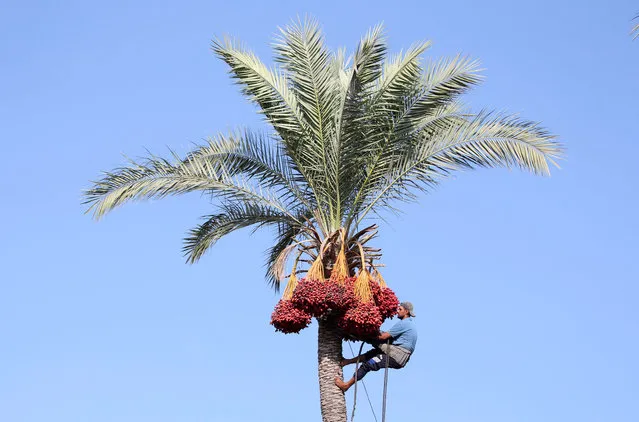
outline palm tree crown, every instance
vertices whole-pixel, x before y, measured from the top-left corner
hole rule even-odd
[[[421,57],[431,44],[420,41],[402,53],[389,57],[382,27],[374,27],[364,36],[350,58],[342,50],[332,53],[326,48],[318,23],[308,20],[282,28],[274,46],[276,67],[270,68],[237,42],[228,38],[213,41],[213,52],[228,64],[231,74],[249,100],[257,104],[272,130],[264,133],[246,130],[215,137],[183,157],[173,156],[168,159],[151,156],[106,173],[84,195],[96,219],[127,201],[201,191],[212,195],[217,210],[187,234],[183,248],[189,262],[196,262],[218,239],[242,227],[273,226],[278,236],[268,255],[268,279],[277,288],[291,254],[295,254],[295,264],[321,262],[321,271],[330,270],[341,246],[345,246],[349,269],[373,265],[380,252],[365,245],[375,234],[375,227],[360,229],[366,218],[385,209],[394,210],[397,202],[415,199],[419,190],[427,190],[455,169],[480,167],[519,167],[537,174],[549,175],[549,167],[561,154],[561,147],[548,132],[535,123],[513,116],[489,112],[471,113],[460,101],[461,95],[482,80],[477,62],[460,56],[438,60],[425,60]]]

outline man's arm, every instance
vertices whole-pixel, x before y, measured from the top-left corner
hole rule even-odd
[[[377,338],[378,341],[385,341],[392,338],[392,335],[388,332],[382,332]]]

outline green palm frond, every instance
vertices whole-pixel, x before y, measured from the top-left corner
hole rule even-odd
[[[639,24],[638,24],[634,26],[631,31],[631,34],[634,34],[633,39],[637,39],[639,36]],[[639,15],[638,15],[633,19],[639,19]]]
[[[549,175],[549,163],[556,165],[555,160],[561,156],[563,151],[555,141],[555,137],[535,123],[523,120],[513,116],[494,115],[490,113],[482,113],[462,123],[458,121],[447,130],[439,131],[435,134],[429,133],[419,142],[409,145],[403,155],[397,155],[402,158],[394,163],[385,176],[378,179],[380,183],[369,190],[357,213],[359,222],[374,208],[383,207],[396,200],[405,200],[415,198],[410,189],[425,189],[437,183],[444,176],[455,170],[478,167],[518,167],[542,175]]]
[[[367,91],[381,75],[381,71],[386,51],[386,41],[383,36],[383,27],[379,25],[370,30],[366,36],[360,41],[353,58],[353,62],[351,68],[346,68],[346,64],[342,58],[343,54],[339,54],[336,62],[343,66],[339,73],[340,77],[339,93],[340,103],[337,111],[335,137],[340,156],[349,155],[348,148],[356,142],[348,142],[349,137],[361,136],[359,121],[363,120],[362,115],[364,111],[362,104]]]
[[[376,150],[370,152],[368,157],[363,162],[358,173],[351,176],[351,181],[349,191],[354,194],[350,199],[350,209],[346,221],[350,223],[353,219],[357,219],[357,214],[362,211],[362,206],[369,198],[377,193],[380,186],[384,185],[388,181],[392,171],[401,163],[413,154],[418,140],[410,136],[398,136],[399,133],[388,133],[385,142],[379,145]],[[419,122],[421,133],[417,138],[422,139],[423,135],[437,133],[448,130],[452,127],[456,127],[466,121],[467,113],[463,113],[463,106],[456,101],[430,110],[430,116],[423,116]],[[390,206],[387,201],[386,206]]]
[[[141,162],[131,160],[128,167],[119,168],[112,172],[106,172],[101,180],[94,182],[94,187],[85,192],[86,202],[89,206],[88,212],[93,211],[95,218],[100,218],[106,213],[129,201],[164,197],[198,191],[209,193],[224,201],[253,202],[262,204],[292,215],[277,193],[254,184],[244,178],[223,173],[217,165],[196,155],[192,155],[174,164],[163,158],[152,156]]]
[[[312,134],[299,149],[296,158],[307,170],[307,178],[313,180],[313,188],[316,194],[326,206],[330,226],[339,227],[339,222],[336,218],[336,204],[339,200],[334,197],[339,196],[337,159],[338,152],[331,141],[335,132],[335,117],[339,104],[339,75],[335,70],[330,54],[324,45],[323,36],[317,23],[311,19],[280,28],[281,35],[274,46],[276,62],[280,63],[287,73],[287,77],[295,93],[303,115],[311,130]]]
[[[191,230],[184,240],[183,251],[189,263],[194,263],[200,259],[204,253],[220,239],[234,231],[243,228],[253,226],[257,229],[265,226],[281,224],[300,225],[288,215],[276,209],[259,204],[248,202],[233,202],[221,205],[221,212],[213,215],[206,216],[204,222]]]
[[[371,108],[375,110],[379,109],[384,111],[391,116],[403,109],[403,102],[406,96],[412,95],[418,87],[422,76],[421,56],[431,45],[431,41],[426,41],[415,44],[404,54],[399,54],[385,63],[382,74],[378,80],[378,85],[372,101]]]
[[[317,21],[309,20],[280,28],[281,35],[274,45],[275,55],[275,61],[283,66],[287,73],[287,77],[297,98],[300,109],[315,136],[316,140],[320,142],[328,138],[332,127],[334,114],[338,103],[336,92],[337,77],[331,64],[331,55],[324,45],[324,40]]]
[[[338,140],[338,147],[348,147],[351,143],[340,141],[351,136],[361,135],[357,128],[353,129],[349,124],[362,119],[363,110],[362,105],[363,98],[380,76],[387,48],[382,26],[378,25],[370,30],[360,42],[352,59],[352,64],[349,68],[343,57],[343,53],[338,54],[336,62],[341,68],[338,73],[340,75],[339,86],[340,105],[337,110],[335,136]]]
[[[355,175],[359,172],[358,167],[362,159],[361,138],[367,138],[365,134],[366,128],[365,119],[365,108],[361,106],[367,99],[370,90],[381,75],[383,63],[387,48],[382,26],[378,25],[370,30],[360,42],[354,54],[351,67],[342,71],[340,94],[341,99],[336,118],[336,127],[334,139],[334,149],[339,152],[336,165],[338,173],[339,195],[336,199],[337,207],[336,213],[341,222],[349,207],[349,199],[353,194]]]
[[[463,168],[470,168],[478,166],[487,167],[517,167],[539,175],[550,175],[549,163],[557,166],[556,160],[562,155],[563,151],[555,141],[555,137],[537,123],[524,120],[517,116],[503,115],[495,115],[491,113],[482,113],[471,120],[452,128],[430,142],[429,148],[425,151],[428,156],[427,163],[447,172]]]
[[[414,44],[405,54],[399,54],[384,64],[380,75],[375,87],[370,91],[368,97],[360,100],[357,106],[362,114],[354,116],[350,131],[353,138],[365,138],[365,143],[360,140],[352,150],[357,152],[356,162],[346,164],[351,168],[358,170],[368,165],[367,160],[378,155],[380,150],[384,149],[391,140],[388,135],[392,130],[394,124],[406,106],[407,99],[412,98],[418,94],[420,87],[422,70],[420,55],[430,47],[430,41]],[[348,179],[352,179],[351,174]]]
[[[212,49],[217,56],[227,63],[233,76],[243,88],[243,93],[250,99],[258,104],[268,121],[283,138],[301,140],[309,130],[300,109],[297,98],[289,88],[285,75],[275,70],[270,70],[253,53],[242,48],[239,43],[228,38],[221,40],[214,40]]]
[[[347,191],[356,193],[348,220],[352,219],[368,189],[375,189],[380,179],[386,179],[388,170],[405,151],[403,143],[412,144],[411,133],[446,129],[463,116],[459,114],[462,107],[456,102],[457,98],[470,88],[480,82],[477,62],[459,56],[429,64],[424,76],[419,72],[418,53],[424,50],[428,45],[424,44],[415,49],[415,53],[407,55],[410,59],[406,65],[407,73],[402,77],[406,79],[404,91],[397,88],[389,90],[389,93],[395,91],[399,97],[395,102],[396,106],[389,119],[380,119],[381,124],[378,128],[373,125],[373,131],[378,135],[369,137],[380,142],[370,142],[365,151],[358,147],[358,154],[368,154],[364,165],[355,167],[362,169],[357,176],[349,177],[353,182]]]
[[[482,78],[479,74],[478,62],[458,56],[451,59],[443,59],[438,62],[429,64],[425,73],[422,83],[415,96],[407,100],[404,108],[394,121],[390,135],[421,130],[434,114],[440,111],[442,106],[453,103],[465,92],[480,82]]]
[[[282,255],[289,249],[297,243],[299,237],[303,237],[303,227],[294,222],[284,221],[278,224],[275,244],[267,251],[266,258],[266,277],[269,284],[278,292],[283,273],[281,266],[285,262],[282,262]]]
[[[299,172],[296,165],[284,151],[281,142],[265,135],[245,130],[228,136],[220,135],[216,138],[208,140],[208,144],[199,147],[187,157],[191,160],[204,161],[213,167],[216,174],[225,174],[232,177],[240,175],[257,183],[264,188],[276,191],[282,201],[292,208],[296,203],[310,209],[315,207],[314,201],[305,194],[308,188],[305,180]]]
[[[368,31],[365,37],[362,38],[354,54],[352,70],[353,72],[353,83],[359,85],[353,91],[359,90],[372,84],[380,78],[382,72],[383,64],[387,51],[387,44],[382,25],[377,25]]]

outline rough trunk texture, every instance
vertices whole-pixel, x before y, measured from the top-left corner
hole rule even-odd
[[[339,365],[339,361],[342,356],[342,339],[334,323],[327,321],[319,321],[318,338],[318,370],[320,394],[320,400],[322,419],[323,422],[347,422],[347,417],[345,397],[344,393],[335,385],[334,380],[336,376],[342,376],[342,370]]]

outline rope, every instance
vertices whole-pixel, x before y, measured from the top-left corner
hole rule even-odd
[[[386,356],[384,380],[383,398],[382,411],[382,422],[385,422],[386,414],[387,392],[388,379],[390,356],[389,354],[385,353]],[[357,386],[358,382],[356,378],[354,389],[354,396],[353,407],[351,415],[351,422],[353,421],[355,413],[357,396]],[[377,422],[377,418],[365,385],[363,379],[361,380],[363,387],[364,385],[365,392],[375,420]],[[359,364],[359,358],[363,349],[364,343],[363,341],[362,343],[357,357],[355,369],[355,377],[357,377],[357,372]],[[354,353],[352,348],[349,342],[349,346],[352,355]],[[387,345],[390,346],[390,339],[387,340]],[[390,350],[389,346],[386,350]]]
[[[361,380],[368,400],[369,406],[373,415],[375,422],[378,422],[375,412],[370,399],[365,383]]]
[[[354,389],[354,396],[353,407],[351,417],[351,422],[353,421],[355,413],[356,406],[357,392],[357,380],[356,378]],[[362,342],[357,357],[355,369],[355,377],[357,377],[357,373],[359,364],[359,359],[363,350],[364,342]]]
[[[369,396],[366,385],[363,379],[361,381],[362,385],[364,388],[368,403],[374,418],[375,422],[378,422],[375,411]],[[351,417],[351,422],[353,422],[352,421],[354,417],[356,400],[357,394],[356,396],[357,390],[357,379],[356,381],[354,393],[354,400],[353,409]],[[360,352],[357,356],[361,355],[361,352],[363,348],[364,343],[363,341],[360,347]],[[351,354],[355,355],[354,354],[352,347],[350,343],[348,343],[351,353]]]
[[[382,422],[385,422],[386,410],[387,387],[388,381],[388,373],[390,357],[390,354],[386,354],[386,363],[384,381],[383,399],[382,414]],[[390,339],[388,339],[387,342],[387,350],[390,351],[389,344],[390,346]]]

